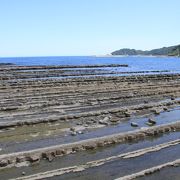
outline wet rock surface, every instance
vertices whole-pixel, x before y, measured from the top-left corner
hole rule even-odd
[[[43,162],[50,163],[62,158],[83,152],[92,152],[101,153],[100,148],[104,149],[126,143],[130,146],[138,141],[143,141],[146,139],[177,132],[180,130],[179,118],[180,94],[180,74],[174,74],[135,75],[129,76],[97,76],[104,74],[113,74],[116,72],[109,72],[100,68],[117,67],[127,67],[127,65],[117,65],[71,66],[29,66],[0,65],[0,129],[0,169],[12,168],[13,167],[19,168],[26,165],[37,166]],[[77,165],[73,172],[83,171],[88,168],[104,165],[104,160],[100,161],[96,158],[95,162],[82,166]],[[143,149],[127,156],[129,158],[133,158],[139,153],[144,156],[143,152],[147,149]],[[19,175],[22,179],[29,176],[23,169]],[[144,176],[156,171],[145,171]],[[68,173],[72,170],[67,169],[62,171]],[[63,79],[58,77],[69,77]],[[79,78],[69,78],[75,76]],[[162,145],[157,147],[161,149]],[[53,168],[58,170],[58,167]]]

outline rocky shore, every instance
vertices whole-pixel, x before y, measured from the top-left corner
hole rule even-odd
[[[12,172],[15,167],[17,172],[22,170],[22,174],[14,174],[14,178],[21,179],[38,179],[56,176],[60,178],[62,174],[57,164],[51,172],[40,169],[42,162],[46,167],[50,163],[66,158],[71,158],[72,155],[81,157],[81,153],[95,153],[94,158],[86,160],[85,165],[79,164],[77,160],[76,168],[70,168],[70,164],[65,165],[66,170],[62,178],[67,176],[74,177],[74,173],[87,170],[97,166],[93,166],[87,164],[92,161],[100,168],[104,169],[104,160],[102,161],[95,154],[101,154],[102,148],[105,152],[110,147],[127,145],[128,147],[135,146],[136,142],[140,143],[139,150],[128,152],[123,152],[127,155],[127,159],[138,158],[138,154],[143,157],[147,152],[161,156],[160,151],[173,148],[172,146],[178,149],[180,125],[180,98],[180,74],[171,74],[165,71],[161,74],[145,74],[146,72],[138,72],[144,74],[142,75],[137,72],[123,72],[125,73],[136,73],[137,75],[124,76],[122,71],[121,76],[102,76],[105,74],[114,74],[100,68],[125,67],[129,65],[113,65],[66,66],[24,66],[6,65],[0,66],[0,163],[0,179],[8,179],[11,177],[6,172]],[[154,139],[168,137],[162,149],[160,144],[156,147],[158,151],[152,151],[148,147],[140,148],[140,146],[150,138]],[[113,177],[107,176],[111,179],[131,179],[139,176],[139,174],[131,173],[136,175],[125,174],[122,178],[116,171],[117,175]],[[144,167],[144,171],[139,170],[140,175],[146,176],[151,169],[150,167]],[[159,164],[152,164],[156,167],[160,170],[159,166],[166,167],[170,165],[159,161]],[[36,164],[38,171],[33,174],[31,169]],[[116,158],[111,160],[114,163],[121,162],[121,159]],[[170,135],[174,137],[173,141],[167,140]],[[176,162],[172,155],[169,162]],[[104,159],[112,158],[106,154]],[[28,165],[25,173],[22,169]],[[175,153],[180,156],[179,151]],[[105,164],[111,163],[108,160]],[[63,76],[68,78],[58,78]],[[48,172],[52,175],[48,176]]]

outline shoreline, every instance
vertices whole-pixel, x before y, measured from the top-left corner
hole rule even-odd
[[[109,57],[115,58],[118,57],[123,57],[121,58],[126,57],[144,57],[155,58],[153,57],[158,58],[180,58],[179,56],[172,56],[158,55],[94,55],[94,57],[106,57],[104,58]]]

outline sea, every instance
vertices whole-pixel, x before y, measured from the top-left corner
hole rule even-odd
[[[117,57],[105,56],[100,57],[96,56],[52,56],[50,57],[12,57],[0,58],[0,63],[12,63],[18,65],[27,65],[29,66],[44,65],[89,65],[120,64],[126,64],[129,66],[127,67],[110,68],[114,70],[114,71],[123,72],[128,72],[149,71],[154,74],[155,73],[180,73],[180,58],[176,57],[153,57],[147,56],[149,57],[136,56],[132,57],[132,56]],[[158,72],[152,72],[154,71],[160,71]]]

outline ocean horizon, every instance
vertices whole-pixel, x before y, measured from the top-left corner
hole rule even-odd
[[[36,57],[6,57],[0,58],[0,63],[12,63],[16,65],[24,66],[51,65],[56,65],[54,66],[61,65],[94,65],[101,64],[99,65],[106,64],[126,64],[129,66],[127,67],[119,67],[118,69],[121,71],[128,71],[126,72],[133,71],[169,71],[174,73],[178,73],[180,70],[180,59],[177,57],[150,57],[138,56],[134,57],[130,56],[118,57],[113,56],[113,57],[109,56],[105,57],[95,56],[40,56]]]

